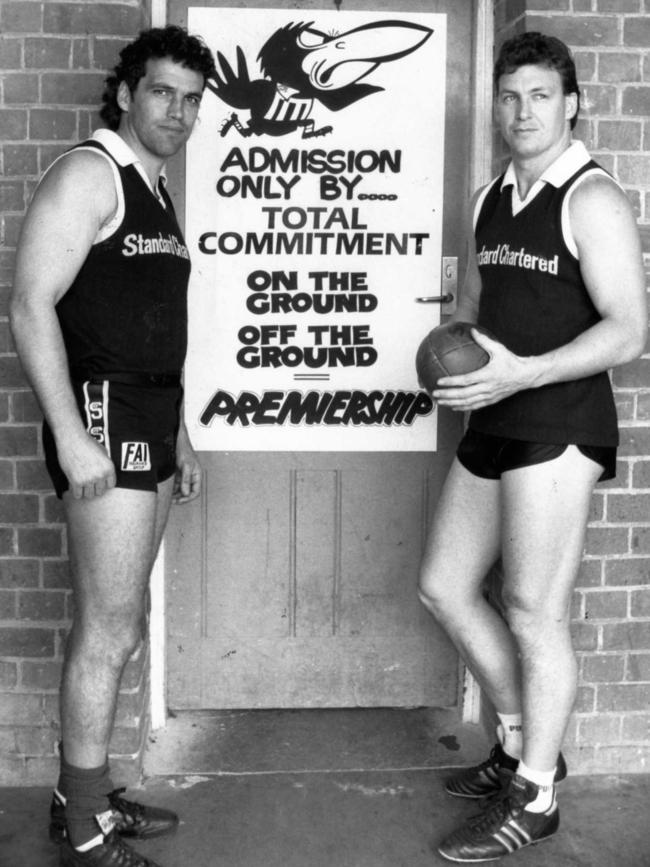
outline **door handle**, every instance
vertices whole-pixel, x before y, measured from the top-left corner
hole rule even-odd
[[[452,302],[454,299],[454,295],[450,293],[434,296],[426,296],[416,297],[415,301],[419,303],[439,303],[444,304]]]
[[[442,314],[450,314],[454,312],[456,308],[456,302],[458,278],[458,261],[457,257],[442,257],[441,280],[441,294],[429,296],[420,296],[415,298],[416,303],[437,303],[443,306]]]

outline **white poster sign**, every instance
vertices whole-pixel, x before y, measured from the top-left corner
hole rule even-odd
[[[187,147],[186,233],[193,264],[189,298],[190,338],[186,372],[186,417],[194,446],[203,451],[261,450],[376,451],[429,450],[435,447],[435,413],[430,398],[418,386],[413,360],[420,340],[436,322],[437,309],[416,304],[416,297],[440,294],[445,84],[445,16],[439,14],[190,7],[189,31],[201,34],[216,56],[218,75],[205,91],[199,121]]]

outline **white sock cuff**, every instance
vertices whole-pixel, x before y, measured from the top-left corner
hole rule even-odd
[[[521,759],[518,766],[517,774],[540,787],[549,788],[553,786],[555,774],[555,768],[549,771],[542,771],[529,768]]]
[[[514,714],[503,714],[497,712],[497,716],[506,733],[511,732],[521,732],[522,728],[522,713]]]

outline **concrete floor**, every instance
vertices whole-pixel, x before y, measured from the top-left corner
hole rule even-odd
[[[152,738],[143,786],[129,791],[133,797],[176,810],[183,819],[176,836],[137,844],[137,848],[164,867],[422,867],[450,864],[435,853],[435,843],[476,810],[475,805],[446,796],[441,785],[451,766],[464,765],[484,756],[486,743],[477,727],[460,727],[445,711],[338,711],[221,713],[179,716]],[[559,833],[548,841],[518,853],[505,861],[519,867],[650,867],[650,776],[571,777],[559,787],[562,822]],[[0,790],[0,867],[57,867],[57,852],[47,839],[46,829],[50,790],[43,788]]]

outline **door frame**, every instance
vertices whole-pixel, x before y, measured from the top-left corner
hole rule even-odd
[[[494,0],[472,0],[474,19],[472,54],[473,62],[471,83],[472,89],[472,139],[470,145],[470,185],[472,190],[488,182],[492,176],[492,63],[494,36]],[[167,716],[166,651],[167,631],[165,589],[165,544],[163,539],[152,572],[150,581],[149,664],[151,729],[156,730],[165,727]],[[478,684],[467,668],[463,665],[461,705],[462,721],[466,723],[479,723],[482,696]],[[150,0],[151,27],[163,27],[167,22],[167,0]]]

